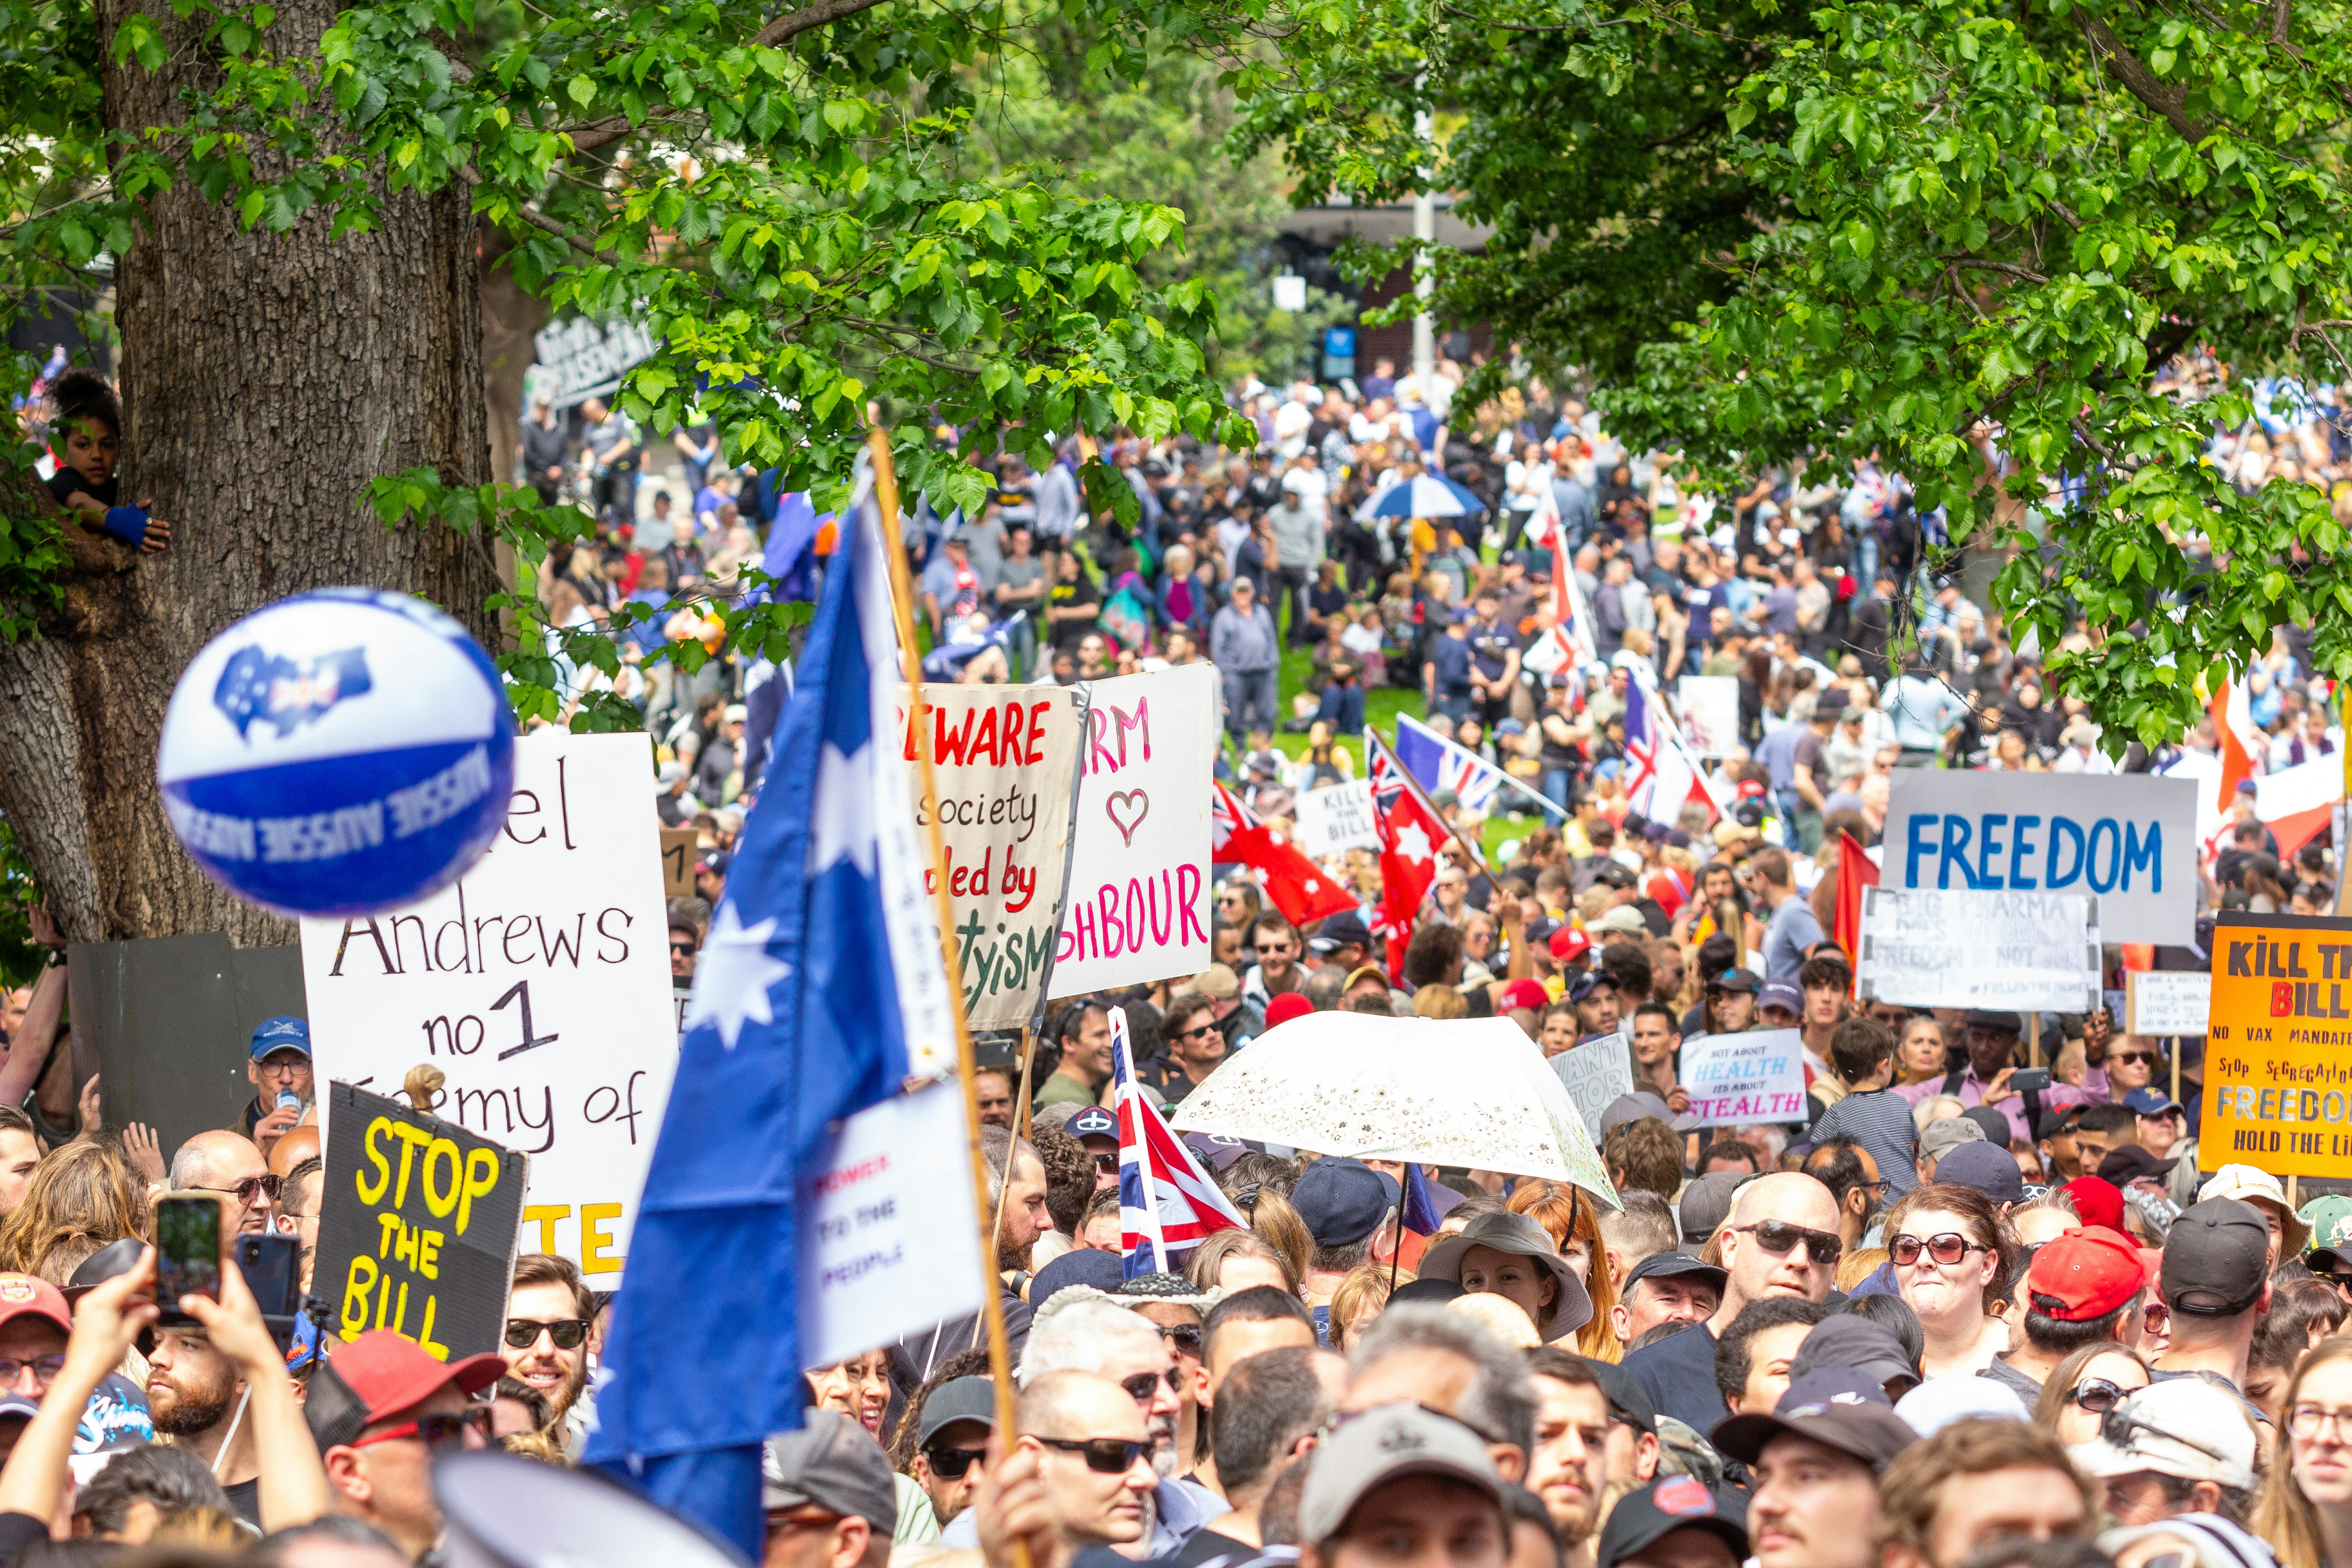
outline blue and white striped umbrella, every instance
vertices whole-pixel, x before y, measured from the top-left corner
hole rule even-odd
[[[1378,516],[1433,518],[1459,516],[1488,510],[1487,506],[1467,489],[1440,475],[1426,473],[1394,485],[1369,500],[1356,513],[1359,521]]]

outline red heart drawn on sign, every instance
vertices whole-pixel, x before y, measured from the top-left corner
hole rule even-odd
[[[1141,787],[1128,791],[1116,792],[1108,796],[1106,803],[1106,816],[1121,833],[1124,845],[1131,848],[1133,834],[1148,816],[1150,805],[1147,793]],[[1132,810],[1132,821],[1122,821],[1121,809],[1130,806]]]

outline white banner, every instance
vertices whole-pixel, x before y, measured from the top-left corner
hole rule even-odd
[[[1565,1086],[1597,1148],[1602,1141],[1601,1115],[1612,1102],[1634,1090],[1631,1058],[1623,1039],[1612,1037],[1563,1051],[1548,1058],[1550,1066]]]
[[[798,1301],[803,1360],[809,1367],[828,1367],[930,1326],[979,1311],[984,1300],[962,1090],[951,1081],[886,1101],[835,1123],[832,1145],[801,1178],[806,1246],[799,1260]]]
[[[1294,844],[1311,858],[1317,858],[1354,847],[1377,847],[1379,840],[1372,807],[1370,780],[1361,779],[1299,793],[1294,798]]]
[[[2208,1032],[2212,978],[2210,971],[2165,972],[2126,972],[2126,1033],[2160,1037],[2205,1037]]]
[[[1689,1119],[1692,1125],[1728,1125],[1798,1121],[1806,1116],[1803,1041],[1799,1030],[1760,1030],[1736,1034],[1704,1036],[1686,1040],[1682,1050],[1681,1084],[1690,1096]]]
[[[434,1112],[530,1157],[520,1247],[573,1258],[598,1289],[615,1289],[677,1059],[677,1016],[672,997],[650,739],[643,733],[582,735],[546,729],[516,742],[516,786],[504,831],[466,878],[433,899],[372,919],[301,921],[299,938],[317,1075],[396,1098],[411,1068],[430,1063],[446,1076]]]
[[[1706,759],[1723,757],[1743,750],[1740,738],[1738,679],[1728,676],[1685,676],[1678,680],[1677,698],[1685,738],[1694,751]]]
[[[1882,886],[1864,889],[1857,980],[1859,997],[1929,1007],[2086,1012],[2101,1004],[2101,900],[2084,895],[1944,891],[1905,892]]]
[[[2180,944],[2191,941],[2196,915],[2198,785],[2189,779],[2146,774],[2095,775],[1900,768],[1894,774],[1883,837],[1883,887],[1901,890],[1966,890],[2096,895],[2104,940],[2116,942]]]
[[[1216,671],[1206,663],[1092,682],[1092,706],[1077,759],[1082,773],[1071,886],[1050,993],[1058,997],[1198,973],[1211,963],[1206,901],[1210,881],[1212,774],[1216,742]]]
[[[974,1028],[1025,1026],[1034,1014],[1045,963],[1057,934],[1070,822],[1070,788],[1079,744],[1076,703],[1070,690],[1048,686],[926,685],[943,845],[968,1019]],[[910,781],[921,788],[902,688],[898,712]],[[933,806],[927,799],[917,806],[917,827],[926,830]],[[935,891],[936,871],[926,871],[926,892]]]

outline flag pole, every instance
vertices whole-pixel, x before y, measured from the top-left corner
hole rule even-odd
[[[977,1095],[975,1062],[954,941],[952,905],[943,865],[943,838],[937,812],[928,814],[928,848],[936,904],[936,917],[956,1034],[958,1069],[962,1083],[978,1233],[984,1246],[982,1321],[986,1332],[998,1434],[1007,1444],[1015,1429],[1014,1404],[996,1258]],[[898,496],[887,428],[877,424],[869,431],[875,489],[892,590],[892,612],[910,694],[908,708],[924,798],[937,799],[932,744],[912,616],[912,591],[898,521]],[[1029,1568],[1027,1542],[1013,1543],[1020,1568]],[[1008,1169],[1016,1150],[1008,1149]]]

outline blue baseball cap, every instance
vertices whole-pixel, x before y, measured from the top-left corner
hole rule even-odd
[[[1064,1129],[1070,1136],[1082,1140],[1087,1137],[1097,1136],[1109,1139],[1115,1143],[1119,1136],[1117,1121],[1108,1111],[1099,1107],[1087,1107],[1068,1119]]]
[[[1311,1163],[1296,1184],[1290,1199],[1318,1247],[1339,1247],[1352,1246],[1371,1235],[1390,1212],[1401,1204],[1402,1191],[1396,1180],[1357,1159],[1327,1157]]]
[[[251,1037],[249,1058],[257,1062],[277,1050],[290,1049],[298,1051],[307,1059],[312,1056],[307,1022],[299,1017],[280,1015],[268,1019],[256,1027]]]
[[[2179,1112],[2181,1107],[2168,1096],[2149,1086],[2131,1090],[2121,1102],[2139,1115],[2153,1117]]]

